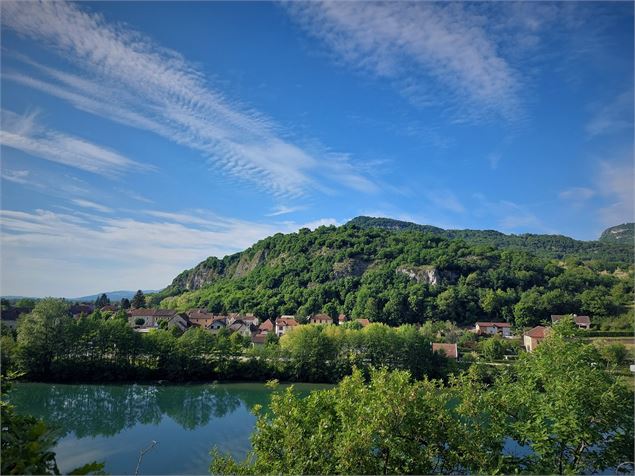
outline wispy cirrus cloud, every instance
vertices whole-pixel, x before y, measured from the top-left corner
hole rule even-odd
[[[597,177],[597,189],[599,194],[608,202],[607,205],[599,209],[599,215],[601,223],[606,226],[612,226],[626,222],[630,222],[635,221],[635,193],[634,189],[635,177],[635,170],[632,160],[632,150],[626,153],[627,160],[610,161],[604,160],[599,162],[599,173]]]
[[[443,189],[431,190],[425,192],[426,197],[435,207],[455,213],[461,213],[465,212],[465,208],[457,196],[451,190]]]
[[[203,74],[178,53],[161,47],[139,33],[124,26],[107,23],[104,18],[74,4],[63,2],[2,2],[2,25],[52,48],[75,64],[81,73],[70,73],[26,60],[38,73],[44,76],[44,80],[14,72],[3,72],[4,78],[48,93],[68,101],[79,109],[128,125],[150,131],[200,153],[217,169],[252,182],[277,196],[298,196],[315,186],[313,172],[329,162],[328,154],[311,153],[281,136],[279,127],[270,119],[230,99],[209,85]],[[358,181],[369,181],[352,171],[352,176]],[[339,181],[341,177],[332,174],[332,179]],[[351,183],[351,177],[343,177]]]
[[[0,210],[0,243],[2,247],[2,268],[14,270],[9,277],[5,272],[2,276],[1,294],[52,295],[60,296],[79,295],[110,289],[126,288],[131,289],[146,288],[159,289],[167,285],[179,273],[209,256],[223,256],[246,248],[261,239],[278,232],[292,232],[304,227],[312,228],[338,223],[333,219],[321,219],[306,223],[291,222],[263,223],[224,217],[205,210],[185,212],[143,212],[134,217],[110,216],[86,213],[61,212],[40,209],[32,211]],[[87,284],[86,275],[97,275],[100,280]]]
[[[112,213],[113,209],[104,205],[102,205],[92,201],[84,199],[72,199],[71,201],[75,204],[81,207],[86,208],[92,209],[104,213]]]
[[[306,207],[300,206],[291,206],[279,205],[273,209],[270,213],[264,215],[268,217],[273,217],[288,214],[298,211],[302,210]]]
[[[2,170],[0,171],[2,179],[16,183],[20,184],[24,184],[28,183],[28,178],[31,173],[27,170],[14,170],[2,168]]]
[[[109,149],[74,136],[69,135],[41,126],[37,122],[35,113],[20,115],[8,110],[2,109],[1,114],[2,128],[0,132],[0,145],[16,149],[40,158],[93,173],[106,176],[116,176],[122,172],[131,169],[148,170],[152,167],[137,162]]]
[[[520,81],[517,72],[499,52],[499,48],[485,27],[483,16],[458,3],[412,2],[345,2],[317,1],[313,2],[290,2],[286,4],[288,12],[306,31],[323,41],[337,56],[340,61],[379,76],[393,80],[395,86],[414,102],[423,105],[437,104],[440,96],[449,101],[455,110],[461,110],[461,115],[473,116],[493,113],[506,118],[514,117],[518,113]]]
[[[633,108],[634,100],[632,89],[620,94],[607,103],[597,108],[593,116],[586,126],[586,131],[589,138],[594,138],[598,136],[617,133],[630,130],[632,132],[634,124],[633,121]]]

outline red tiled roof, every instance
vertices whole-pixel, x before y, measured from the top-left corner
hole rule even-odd
[[[547,328],[543,326],[537,326],[524,333],[526,334],[523,335],[533,338],[543,338],[548,334],[549,328]]]
[[[442,343],[432,343],[432,348],[433,352],[438,352],[440,351],[444,353],[446,357],[455,359],[458,358],[458,351],[456,343],[452,344]]]
[[[261,324],[260,323],[259,329],[262,331],[269,331],[273,330],[274,326],[271,320],[269,319],[268,319]]]
[[[311,322],[320,321],[325,321],[331,323],[333,322],[332,318],[329,316],[325,314],[317,314],[310,319]]]
[[[263,344],[266,342],[267,334],[256,334],[252,336],[252,342],[255,343],[259,344]]]
[[[511,327],[511,324],[506,322],[476,322],[476,324],[480,327],[498,327],[502,328],[507,327]]]
[[[355,320],[357,321],[356,322],[360,323],[362,327],[365,327],[369,325],[370,323],[370,321],[368,319],[364,318],[359,318]]]
[[[298,322],[294,319],[296,318],[288,317],[279,317],[276,321],[276,325],[279,326],[290,326],[290,327],[299,325],[298,324]]]
[[[345,322],[346,320],[346,315],[342,314],[341,313],[338,317],[338,321],[341,322]]]
[[[574,314],[573,317],[575,323],[578,324],[590,325],[590,317],[588,316],[579,316]],[[551,315],[552,324],[560,320],[561,318],[569,316],[570,315]]]

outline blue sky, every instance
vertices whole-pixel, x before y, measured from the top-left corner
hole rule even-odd
[[[449,228],[497,229],[509,233],[561,233],[580,239],[595,239],[605,227],[633,220],[633,3],[535,3],[394,3],[104,2],[70,3],[2,2],[1,132],[2,294],[71,296],[117,289],[160,289],[178,273],[208,256],[236,252],[271,234],[326,224],[341,224],[358,215],[386,216]]]

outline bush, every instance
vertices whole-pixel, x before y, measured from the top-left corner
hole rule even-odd
[[[137,318],[136,320],[135,318],[135,325],[141,326],[145,324],[145,319],[141,318]]]

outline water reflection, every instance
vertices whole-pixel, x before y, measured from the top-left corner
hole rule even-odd
[[[271,392],[264,384],[167,385],[64,385],[24,383],[15,385],[10,397],[18,412],[36,416],[59,429],[60,440],[54,449],[60,470],[65,472],[92,460],[105,461],[108,474],[130,474],[134,471],[140,449],[156,439],[160,444],[144,457],[141,474],[207,474],[210,461],[209,451],[214,446],[240,459],[246,455],[250,447],[249,437],[254,428],[255,418],[248,410],[256,404],[267,405]],[[295,388],[302,394],[325,386],[298,383]]]
[[[158,424],[165,414],[185,429],[190,430],[206,425],[214,418],[220,418],[238,409],[242,402],[247,408],[266,403],[269,391],[263,386],[255,384],[173,386],[151,385],[71,385],[24,384],[17,385],[11,396],[11,400],[20,412],[29,413],[61,428],[64,435],[71,431],[79,438],[87,436],[111,436],[139,424]]]

